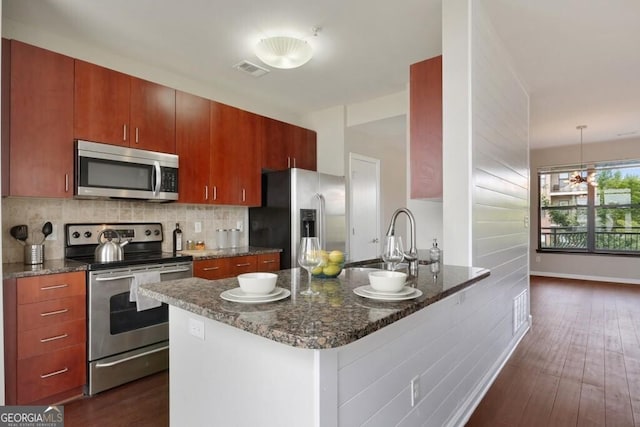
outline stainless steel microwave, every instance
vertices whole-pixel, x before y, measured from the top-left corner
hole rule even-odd
[[[178,172],[179,160],[178,155],[129,148],[80,140],[75,140],[75,197],[83,198],[139,199],[156,202],[166,202],[178,200]]]

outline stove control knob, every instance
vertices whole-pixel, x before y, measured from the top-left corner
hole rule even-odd
[[[155,237],[156,236],[159,236],[160,234],[160,230],[156,229],[154,232]]]
[[[80,233],[77,231],[76,231],[72,233],[72,237],[76,239],[80,237]]]
[[[84,233],[84,237],[86,238],[90,238],[92,235],[93,234],[89,231],[85,231]]]
[[[151,231],[147,229],[146,231],[145,229],[145,236],[149,236],[151,235]]]

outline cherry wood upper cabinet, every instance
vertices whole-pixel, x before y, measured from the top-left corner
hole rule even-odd
[[[443,126],[442,101],[442,55],[410,65],[410,140],[411,198],[418,199],[441,199],[443,194],[442,131]]]
[[[312,170],[316,170],[317,157],[316,146],[316,132],[276,120],[264,117],[263,122],[262,155],[262,168],[270,170],[281,170],[294,167]]]
[[[128,146],[135,148],[171,153],[175,153],[175,90],[171,88],[140,79],[84,61],[75,60],[74,133],[75,138],[116,145]]]
[[[259,206],[261,202],[260,172],[260,146],[259,142],[261,127],[261,117],[251,113],[221,103],[211,102],[211,186],[210,191],[214,191],[212,203],[251,206]]]
[[[9,106],[10,113],[7,121],[3,119],[3,148],[9,148],[9,153],[2,154],[10,156],[9,175],[9,195],[65,198],[73,196],[73,108],[74,62],[72,58],[17,41],[12,40],[8,42],[3,41],[3,47],[9,45],[10,53],[8,57],[3,51],[3,59],[8,59],[10,64],[3,64],[4,71],[9,70],[9,75],[3,74],[3,106]],[[3,108],[3,118],[7,117]]]
[[[185,203],[208,203],[213,197],[213,192],[209,191],[210,169],[210,114],[211,102],[207,99],[179,91],[176,91],[176,151],[179,157],[180,164],[179,173],[179,201]]]

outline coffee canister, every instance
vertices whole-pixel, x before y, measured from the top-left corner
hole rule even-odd
[[[240,230],[238,229],[231,229],[230,231],[229,229],[230,241],[230,247],[232,248],[236,248],[239,246],[239,242]]]
[[[217,248],[220,248],[219,249],[228,247],[227,242],[227,238],[228,230],[224,229],[217,229],[216,232],[216,240]]]
[[[42,264],[44,261],[44,244],[25,244],[24,249],[24,264],[29,265]]]

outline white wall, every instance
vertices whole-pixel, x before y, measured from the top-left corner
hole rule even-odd
[[[345,176],[345,165],[346,161],[341,156],[345,151],[345,110],[344,106],[336,106],[307,115],[303,117],[304,125],[311,129],[317,130],[317,171],[340,176]]]
[[[536,253],[538,246],[539,196],[537,182],[537,171],[540,167],[574,164],[579,162],[580,151],[579,144],[572,146],[531,150],[531,157],[530,161],[532,185],[530,215],[531,219],[530,240],[530,257],[531,273],[539,275],[640,284],[640,266],[636,257],[572,254]],[[640,159],[640,137],[594,143],[584,143],[583,148],[583,156],[584,162]]]
[[[445,262],[490,268],[491,276],[470,290],[474,303],[467,306],[460,315],[474,321],[468,324],[468,335],[477,340],[477,345],[465,352],[451,369],[466,374],[450,379],[449,398],[470,404],[460,406],[461,419],[468,417],[489,386],[528,325],[526,321],[517,328],[513,327],[514,297],[524,291],[528,293],[528,233],[524,220],[528,213],[528,96],[510,65],[510,61],[484,12],[482,2],[471,0],[451,0],[443,3],[443,69],[444,127],[443,131],[444,185],[443,203]]]

